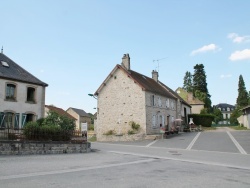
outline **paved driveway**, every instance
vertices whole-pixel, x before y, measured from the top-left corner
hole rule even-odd
[[[214,131],[194,132],[189,132],[176,134],[165,137],[167,138],[152,141],[152,140],[137,141],[131,142],[115,142],[109,144],[117,144],[134,146],[149,147],[159,147],[172,149],[195,150],[207,151],[222,152],[234,153],[245,154],[250,154],[250,131],[236,131],[226,127],[218,128]]]

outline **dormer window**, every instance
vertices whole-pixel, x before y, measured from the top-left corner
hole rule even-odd
[[[7,62],[3,61],[1,61],[2,66],[7,67],[9,67],[9,64]]]

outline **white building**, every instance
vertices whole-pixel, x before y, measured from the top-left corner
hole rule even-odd
[[[44,117],[45,93],[45,89],[48,85],[37,78],[25,70],[5,55],[4,56],[3,51],[0,54],[0,128],[22,128],[26,122],[31,121],[35,121],[36,119]]]

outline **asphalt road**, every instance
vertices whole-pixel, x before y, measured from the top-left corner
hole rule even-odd
[[[21,187],[19,188],[40,187],[110,187],[144,187],[200,187],[208,188],[215,187],[223,187],[227,188],[234,187],[239,188],[243,187],[250,188],[250,131],[230,131],[227,129],[223,129],[216,132],[197,132],[185,133],[171,136],[166,139],[152,141],[152,140],[133,142],[107,143],[92,143],[92,152],[85,154],[42,155],[30,156],[0,156],[0,187],[4,188]]]

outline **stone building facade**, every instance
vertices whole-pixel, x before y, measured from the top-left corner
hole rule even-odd
[[[121,65],[116,65],[115,67],[101,85],[95,93],[97,97],[97,119],[95,129],[98,141],[103,141],[107,140],[107,133],[112,132],[114,136],[118,136],[122,140],[129,140],[129,136],[126,136],[131,129],[130,123],[133,122],[140,125],[139,136],[136,138],[139,139],[146,135],[155,134],[159,134],[161,128],[170,129],[176,118],[181,118],[181,112],[177,112],[177,106],[178,98],[172,94],[165,88],[163,86],[158,79],[158,71],[152,71],[152,78],[145,76],[130,69],[130,58],[128,54],[124,54]]]

